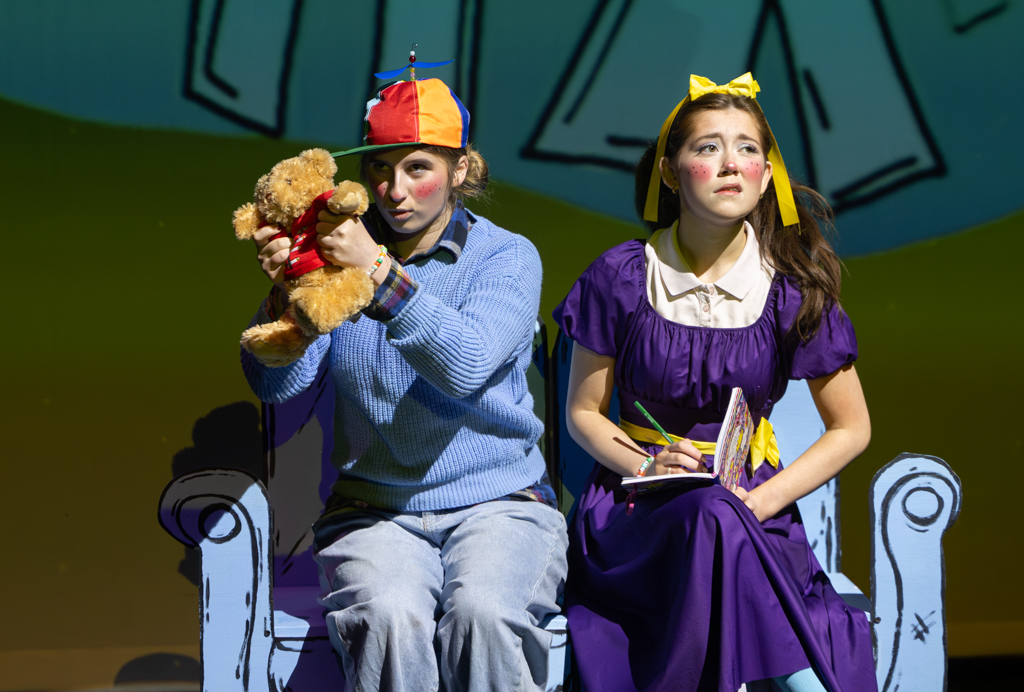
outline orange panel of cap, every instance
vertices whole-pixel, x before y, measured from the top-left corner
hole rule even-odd
[[[419,116],[419,141],[423,143],[460,149],[462,145],[462,119],[460,111],[446,85],[437,78],[415,82],[419,96],[420,111]]]

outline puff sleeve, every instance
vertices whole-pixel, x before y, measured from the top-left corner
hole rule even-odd
[[[781,341],[784,345],[783,352],[789,379],[814,379],[828,375],[857,360],[858,349],[855,331],[849,318],[839,305],[832,305],[824,311],[819,329],[809,341],[804,342],[797,334],[795,324],[796,317],[802,303],[802,295],[796,282],[788,277],[783,277],[778,300],[776,304]]]
[[[643,244],[639,241],[631,241],[607,250],[587,268],[575,283],[564,300],[553,310],[553,317],[565,333],[582,346],[600,355],[616,357],[621,349],[628,324],[638,304],[643,268]]]

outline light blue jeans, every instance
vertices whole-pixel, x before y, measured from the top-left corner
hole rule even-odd
[[[341,657],[348,688],[359,692],[377,690],[420,692],[438,690],[441,681],[448,692],[487,690],[541,690],[547,681],[550,634],[537,625],[548,615],[560,611],[557,603],[567,572],[567,528],[561,513],[544,504],[527,500],[503,499],[448,511],[396,513],[367,509],[350,510],[321,520],[315,528],[318,535],[331,534],[329,546],[318,540],[317,561],[320,567],[321,603],[329,611],[326,617],[331,641]]]

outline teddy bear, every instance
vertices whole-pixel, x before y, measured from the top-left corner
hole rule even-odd
[[[289,299],[289,308],[277,321],[252,327],[242,334],[241,345],[268,365],[278,367],[297,361],[316,337],[331,332],[368,305],[374,293],[374,286],[365,269],[338,267],[325,258],[317,241],[316,225],[319,212],[326,209],[336,214],[361,215],[368,209],[368,196],[364,187],[356,182],[344,181],[335,186],[333,179],[338,167],[330,153],[322,149],[311,149],[277,164],[256,183],[254,202],[245,204],[234,212],[233,225],[237,239],[251,239],[261,226],[274,225],[284,230],[272,238],[291,237],[292,245],[284,270],[284,286]]]

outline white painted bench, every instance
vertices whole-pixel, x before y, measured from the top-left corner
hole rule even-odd
[[[333,388],[323,372],[311,389],[283,405],[264,405],[263,416],[266,456],[262,481],[241,469],[205,469],[177,477],[167,486],[160,500],[159,518],[165,529],[180,542],[200,549],[202,578],[200,589],[202,689],[207,692],[344,690],[344,684],[317,600],[319,587],[311,552],[310,526],[321,511],[334,475],[328,457],[333,444]],[[872,525],[872,596],[870,600],[841,573],[838,482],[831,482],[798,503],[816,555],[839,592],[852,605],[870,610],[874,629],[879,687],[884,692],[944,689],[946,652],[941,537],[960,512],[961,482],[941,459],[903,454],[876,474],[871,487]],[[530,380],[538,414],[549,423],[544,442],[551,475],[567,512],[592,464],[568,437],[558,401],[564,398],[571,344],[560,336],[551,359],[547,357],[543,328],[538,328]],[[820,435],[822,427],[805,383],[794,382],[772,415],[783,459],[793,459]],[[553,636],[547,691],[561,690],[571,662],[565,618],[558,614],[544,623]]]

